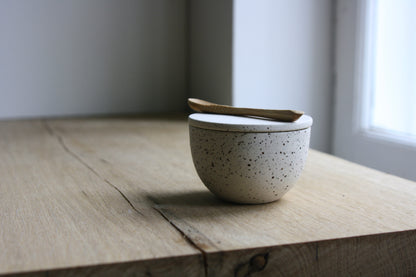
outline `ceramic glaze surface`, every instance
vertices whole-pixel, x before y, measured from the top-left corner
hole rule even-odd
[[[307,157],[311,127],[299,130],[279,132],[241,132],[213,130],[190,126],[190,138],[192,155],[195,167],[199,176],[207,188],[216,195],[226,200],[239,203],[250,203],[255,204],[271,202],[279,199],[292,188],[302,171]]]

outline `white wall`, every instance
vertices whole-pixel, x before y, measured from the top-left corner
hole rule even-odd
[[[185,109],[186,90],[185,61],[185,30],[186,18],[185,0],[126,0],[122,1],[104,0],[73,0],[67,1],[45,0],[1,0],[0,5],[0,118],[84,114],[160,111],[176,111]]]
[[[121,1],[105,0],[75,0],[67,1],[45,0],[1,0],[0,8],[0,118],[42,116],[139,112],[180,111],[185,109],[187,96],[192,96],[227,104],[251,107],[294,109],[303,110],[314,118],[311,147],[329,152],[330,146],[332,93],[331,88],[331,43],[332,37],[331,0],[259,0],[254,2],[249,0],[125,0]]]
[[[317,149],[325,151],[330,150],[332,92],[331,88],[332,38],[332,4],[330,0],[260,0],[255,2],[248,0],[235,0],[234,4],[233,39],[233,105],[240,106],[266,108],[295,109],[302,110],[313,117],[314,123],[312,128],[311,147]]]

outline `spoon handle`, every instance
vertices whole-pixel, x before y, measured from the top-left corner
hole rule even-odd
[[[188,98],[188,104],[194,111],[211,113],[232,115],[247,116],[252,116],[263,117],[287,122],[291,122],[295,121],[303,115],[303,111],[287,110],[274,110],[264,109],[244,108],[234,107],[225,105],[221,105],[198,99],[192,98]]]

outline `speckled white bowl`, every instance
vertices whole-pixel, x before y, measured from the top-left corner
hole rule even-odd
[[[267,120],[245,117],[211,114],[196,113],[189,116],[189,122],[190,142],[193,161],[198,175],[209,190],[220,198],[233,202],[255,204],[272,202],[279,199],[292,188],[302,172],[307,156],[309,146],[310,132],[313,120],[310,116],[304,115],[296,121],[290,123]]]

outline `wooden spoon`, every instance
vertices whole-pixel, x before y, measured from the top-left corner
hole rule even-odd
[[[211,113],[232,115],[247,116],[252,116],[268,118],[286,122],[291,122],[295,121],[305,113],[301,111],[289,110],[270,110],[264,109],[242,108],[234,107],[225,105],[221,105],[213,103],[203,100],[192,98],[188,98],[188,104],[194,111],[199,112],[204,112]]]

